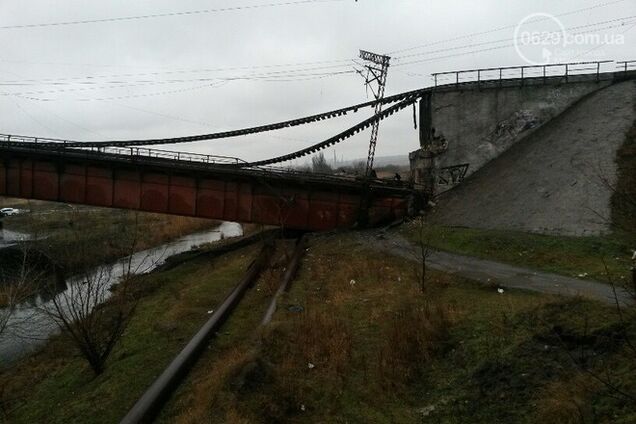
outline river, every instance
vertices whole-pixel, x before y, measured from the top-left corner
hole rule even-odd
[[[12,246],[21,241],[29,240],[31,237],[27,234],[0,228],[0,249]]]
[[[131,274],[141,274],[149,272],[163,264],[166,258],[190,250],[196,246],[242,235],[242,225],[235,223],[225,222],[214,229],[185,236],[157,247],[135,253],[131,258],[125,258],[113,263],[95,270],[95,275],[107,276],[107,283],[103,286],[108,287],[116,283],[130,269]],[[40,297],[31,302],[20,305],[13,311],[8,321],[10,330],[0,336],[0,368],[27,355],[43,345],[50,336],[59,332],[57,326],[48,319],[41,310],[46,307],[52,305],[52,301]],[[59,300],[68,297],[72,289],[76,291],[82,280],[76,277],[67,279],[67,288],[56,296]],[[16,236],[10,240],[6,238],[7,230],[5,230],[5,247],[20,239],[24,239],[25,234],[17,234],[9,232],[11,237]],[[7,314],[7,310],[0,307],[0,314]]]

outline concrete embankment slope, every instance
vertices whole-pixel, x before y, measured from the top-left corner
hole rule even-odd
[[[569,235],[595,235],[609,231],[611,214],[610,203],[612,194],[606,183],[614,184],[616,180],[616,152],[625,140],[626,133],[636,121],[636,82],[629,81],[615,84],[586,96],[564,112],[512,147],[465,180],[462,185],[440,197],[434,216],[436,222],[451,225],[490,229],[494,228]]]

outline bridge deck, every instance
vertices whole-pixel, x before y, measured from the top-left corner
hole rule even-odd
[[[0,143],[0,194],[15,197],[138,210],[226,220],[284,226],[290,228],[316,231],[350,227],[357,221],[364,193],[369,189],[369,223],[374,224],[404,216],[407,212],[408,198],[413,190],[393,182],[373,181],[368,184],[360,179],[271,169],[236,168],[216,163],[129,154],[124,154],[125,149],[118,153],[81,149],[54,149],[16,143]]]

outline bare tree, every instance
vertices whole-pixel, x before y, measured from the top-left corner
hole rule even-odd
[[[332,167],[328,164],[326,158],[322,152],[312,157],[312,171],[315,173],[319,173],[328,174],[333,172]]]
[[[97,376],[104,371],[106,362],[133,317],[137,304],[137,297],[133,287],[132,275],[139,270],[134,269],[133,256],[137,243],[138,227],[136,218],[134,228],[121,226],[122,243],[129,243],[129,253],[127,258],[116,263],[97,267],[82,266],[82,255],[91,255],[96,248],[90,245],[93,239],[82,234],[85,230],[75,232],[75,245],[73,251],[65,253],[64,263],[76,264],[76,268],[67,270],[67,274],[73,275],[65,290],[52,296],[50,301],[40,307],[41,311],[72,341]],[[146,262],[142,260],[136,264]]]
[[[417,263],[415,270],[415,275],[421,291],[425,294],[427,286],[427,261],[432,252],[431,244],[433,233],[433,229],[428,220],[427,214],[421,213],[415,220],[416,241],[412,253]]]
[[[111,292],[114,282],[114,276],[113,269],[108,266],[103,266],[94,271],[85,272],[74,279],[66,290],[52,298],[51,302],[43,306],[42,310],[64,333],[68,335],[97,376],[104,371],[105,363],[116,344],[122,335],[134,313],[137,303],[131,287],[130,275],[128,271],[121,276],[121,280]]]
[[[6,263],[0,270],[0,338],[6,333],[10,331],[13,323],[12,318],[15,310],[19,305],[23,303],[34,294],[36,289],[43,280],[46,272],[42,270],[38,270],[30,262],[32,254],[28,245],[22,243],[18,249],[10,251],[15,253],[16,257],[11,260],[6,260],[13,263]]]

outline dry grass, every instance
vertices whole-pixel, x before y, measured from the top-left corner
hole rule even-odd
[[[267,364],[264,369],[265,377],[250,390],[234,393],[236,402],[230,406],[218,403],[212,408],[223,409],[227,420],[231,411],[242,420],[246,414],[253,414],[255,409],[259,411],[258,419],[265,422],[284,422],[317,414],[324,417],[340,413],[344,401],[337,395],[363,383],[364,388],[349,402],[373,402],[372,399],[386,395],[386,383],[401,382],[403,388],[417,376],[430,359],[444,350],[449,335],[452,313],[444,306],[425,300],[412,278],[412,273],[402,266],[402,262],[348,247],[343,249],[328,242],[313,244],[303,264],[298,280],[294,284],[286,302],[303,305],[304,313],[278,312],[272,327],[261,336],[260,362]],[[442,291],[446,280],[431,285]],[[253,403],[248,408],[242,402],[251,397]],[[255,415],[246,415],[254,421]]]
[[[383,337],[384,343],[379,352],[378,364],[380,374],[385,378],[381,380],[388,385],[407,384],[419,376],[419,371],[436,355],[444,351],[447,345],[449,337],[450,320],[448,311],[445,307],[428,302],[424,303],[409,302],[402,305],[390,318]]]
[[[28,200],[22,199],[13,198],[0,196],[0,207],[4,208],[5,207],[24,207],[28,206],[29,202]]]
[[[560,424],[573,424],[590,423],[594,421],[593,414],[590,407],[589,396],[593,391],[598,389],[598,384],[592,381],[590,377],[583,375],[579,375],[569,380],[563,380],[555,381],[549,384],[539,393],[537,403],[537,422]]]
[[[195,424],[211,421],[210,410],[210,406],[214,403],[229,379],[235,375],[251,361],[254,359],[254,353],[241,348],[235,348],[229,350],[214,362],[214,366],[208,368],[204,374],[198,376],[193,379],[188,396],[188,407],[173,421],[177,424]],[[238,423],[247,422],[240,418],[239,414],[231,408],[228,408],[229,414],[228,419],[224,422],[233,423]]]
[[[191,233],[208,229],[218,224],[217,222],[204,219],[157,214],[144,214],[140,213],[140,219],[141,224],[140,232],[146,233],[140,238],[139,249],[145,249],[162,243]]]
[[[157,422],[173,423],[332,422],[438,422],[443,423],[556,422],[590,422],[587,405],[593,408],[599,422],[612,422],[610,418],[630,416],[631,412],[599,399],[601,389],[588,384],[557,349],[549,346],[536,314],[544,321],[563,324],[563,318],[591,315],[590,321],[604,328],[607,310],[593,303],[555,303],[555,298],[512,290],[499,294],[496,286],[478,286],[454,277],[431,272],[426,296],[420,292],[408,261],[373,252],[355,238],[340,236],[313,242],[290,292],[282,298],[272,324],[261,332],[254,332],[271,298],[268,294],[282,268],[264,276],[245,298],[192,370],[189,378],[166,405]],[[183,337],[183,344],[194,330],[184,332],[182,326],[196,317],[179,305],[186,301],[204,318],[209,307],[199,301],[200,295],[219,284],[209,277],[228,260],[223,258],[155,276],[170,275],[179,290],[167,290],[165,282],[157,281],[162,301],[143,315],[145,323],[137,326],[126,344],[120,385],[112,385],[112,378],[95,385],[80,414],[65,414],[77,420],[49,420],[55,422],[84,421],[107,414],[111,419],[100,422],[115,422],[121,398],[109,399],[108,393],[127,394],[125,402],[131,402],[130,387],[137,379],[130,377],[156,362],[157,339]],[[25,417],[17,422],[41,422],[28,417],[26,413],[37,406],[40,418],[49,409],[59,416],[62,410],[54,405],[72,408],[74,399],[86,391],[86,383],[64,380],[54,363],[37,364],[43,374],[56,373],[55,386],[38,392],[50,396],[69,386],[69,390],[47,403],[33,402],[23,409]],[[136,343],[152,324],[160,327],[146,335],[147,349],[136,355]],[[612,359],[602,348],[598,355]]]
[[[348,324],[341,318],[327,309],[317,309],[303,314],[301,318],[297,320],[291,330],[294,335],[294,344],[299,348],[297,351],[303,364],[310,364],[333,373],[340,374],[346,370],[351,356],[351,346],[352,335]]]

